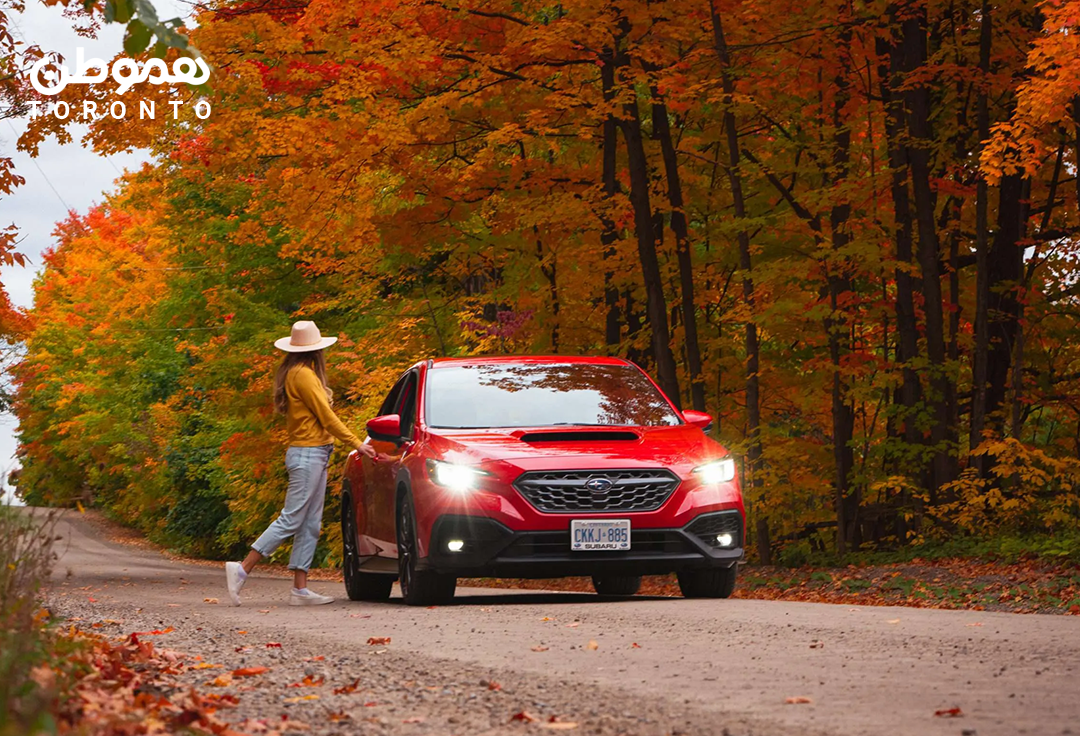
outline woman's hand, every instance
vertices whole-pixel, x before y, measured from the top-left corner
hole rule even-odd
[[[360,453],[364,455],[373,460],[377,460],[380,453],[377,453],[375,449],[371,445],[367,444],[361,444],[357,449]]]

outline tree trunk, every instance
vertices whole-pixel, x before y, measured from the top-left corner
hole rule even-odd
[[[997,226],[987,257],[988,303],[987,335],[988,339],[985,410],[987,421],[994,431],[1003,435],[1005,428],[1004,406],[1017,333],[1019,306],[1017,290],[1021,282],[1023,248],[1019,243],[1024,235],[1024,180],[1021,174],[1010,174],[1001,178]]]
[[[728,152],[727,172],[732,195],[735,217],[740,226],[737,233],[742,275],[743,296],[750,314],[745,327],[746,370],[747,464],[751,496],[762,503],[764,492],[760,471],[762,448],[760,433],[759,360],[759,342],[755,318],[755,295],[749,234],[742,225],[745,221],[746,209],[741,178],[738,168],[741,157],[734,106],[734,82],[731,72],[731,63],[716,0],[710,0],[710,6],[714,45],[720,64],[725,103],[723,122]],[[763,516],[758,521],[759,555],[763,564],[771,564],[771,549],[760,550],[760,543],[768,538],[768,520]]]
[[[854,465],[854,451],[852,445],[855,417],[847,383],[842,370],[843,356],[850,351],[850,343],[844,344],[848,329],[839,309],[842,295],[853,290],[846,256],[839,255],[850,241],[847,225],[851,209],[850,203],[843,201],[832,206],[830,214],[830,234],[833,257],[826,260],[826,272],[831,314],[824,321],[833,371],[832,394],[833,450],[835,469],[834,485],[837,520],[837,554],[844,555],[848,549],[856,548],[859,542],[857,537],[859,504],[858,491],[851,488],[851,478]],[[840,184],[847,179],[850,161],[850,129],[842,118],[844,108],[849,98],[849,82],[842,72],[833,79],[835,91],[832,114],[833,144],[832,167],[835,177],[832,184]],[[840,33],[839,42],[844,49],[850,45],[851,33],[849,29]]]
[[[973,385],[969,443],[970,450],[974,451],[982,442],[987,410],[987,360],[989,343],[988,320],[989,287],[988,272],[989,226],[989,188],[984,176],[980,175],[977,182],[976,203],[976,304],[974,325],[975,339],[972,360]],[[985,81],[989,76],[992,39],[992,8],[988,0],[984,0],[981,6],[980,58],[979,68]],[[989,137],[989,109],[988,96],[985,83],[978,85],[977,112],[977,126],[979,141],[986,141]],[[971,455],[970,466],[979,469],[979,474],[985,477],[988,470],[985,455]]]
[[[917,255],[921,270],[924,299],[925,334],[927,354],[930,368],[930,389],[926,397],[931,413],[930,439],[933,449],[931,464],[930,486],[934,491],[949,480],[948,449],[946,441],[948,412],[947,403],[949,377],[946,362],[940,264],[940,247],[935,215],[936,200],[931,181],[931,103],[929,86],[924,83],[907,87],[905,94],[909,140],[907,152],[911,176],[918,241]],[[902,24],[902,39],[906,71],[910,73],[925,65],[928,58],[926,31],[927,23],[925,4],[911,7]]]
[[[897,360],[902,367],[902,382],[899,393],[904,442],[910,446],[921,444],[922,438],[916,424],[916,416],[922,395],[921,385],[913,363],[919,356],[919,335],[914,300],[914,288],[911,270],[914,243],[909,187],[908,162],[905,148],[902,142],[904,119],[902,84],[903,61],[898,39],[894,37],[891,43],[879,39],[878,54],[882,57],[889,56],[889,67],[879,70],[882,96],[885,101],[885,129],[891,177],[891,190],[895,227],[894,236],[896,266],[894,272],[896,286]]]
[[[705,411],[705,389],[697,326],[692,257],[677,156],[670,128],[668,112],[659,92],[655,87],[651,91],[654,102],[652,106],[653,134],[660,144],[664,163],[671,214],[670,228],[675,237],[681,296],[681,306],[686,357],[690,375],[691,401],[694,410]]]
[[[605,210],[602,220],[601,242],[603,247],[603,257],[605,261],[604,280],[605,305],[607,309],[605,327],[605,342],[609,347],[619,345],[620,338],[619,294],[614,282],[614,268],[611,264],[616,254],[615,244],[618,239],[616,225],[609,211]],[[605,205],[610,206],[612,199],[619,189],[616,176],[618,135],[617,125],[614,115],[609,113],[604,121],[602,147],[602,179]],[[609,105],[613,102],[615,77],[614,54],[611,49],[605,49],[602,58],[601,76],[604,102]]]
[[[650,200],[650,182],[636,94],[631,90],[627,93],[634,95],[622,104],[622,115],[618,123],[626,143],[630,184],[630,200],[634,210],[635,232],[646,295],[646,314],[651,333],[651,345],[660,387],[676,405],[680,405],[680,392],[674,357],[671,348],[667,309],[657,251]],[[618,51],[616,67],[629,66],[624,52]]]

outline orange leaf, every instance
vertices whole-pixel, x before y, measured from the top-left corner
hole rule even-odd
[[[801,696],[793,696],[785,699],[785,704],[809,704],[813,702],[809,697]]]
[[[333,693],[338,695],[347,694],[351,694],[357,690],[360,682],[359,677],[350,684],[333,690]]]
[[[386,645],[391,643],[391,637],[371,637],[367,640],[367,644],[372,646],[379,645]]]
[[[950,708],[936,710],[934,714],[937,717],[962,717],[964,712],[958,707],[954,707]]]
[[[535,652],[545,652],[549,650],[549,647],[542,645],[537,645],[530,648]]]
[[[259,666],[254,667],[250,667],[237,669],[232,672],[232,675],[236,677],[249,677],[259,675],[269,671],[269,667]]]

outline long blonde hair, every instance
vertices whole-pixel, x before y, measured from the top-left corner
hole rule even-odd
[[[288,409],[288,397],[285,389],[286,377],[291,370],[299,366],[305,366],[313,370],[320,381],[327,395],[328,400],[332,405],[333,399],[333,391],[328,387],[326,364],[324,350],[319,349],[314,351],[286,353],[275,374],[273,395],[275,411],[284,415]]]

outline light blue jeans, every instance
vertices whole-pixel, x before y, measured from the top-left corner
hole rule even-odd
[[[290,537],[294,538],[288,569],[307,571],[311,565],[321,530],[327,480],[327,470],[333,445],[308,447],[289,446],[285,457],[289,480],[283,510],[251,547],[266,558]]]

